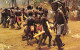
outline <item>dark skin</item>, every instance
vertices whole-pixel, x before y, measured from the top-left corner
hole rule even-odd
[[[62,7],[61,10],[62,10],[65,17],[67,24],[68,22],[68,18],[66,12],[67,14],[67,10],[69,13],[69,9],[66,5],[65,7],[65,2],[58,1]]]
[[[27,41],[28,46],[30,43],[29,42],[29,38],[27,37],[30,37],[30,39],[33,39],[33,30],[32,32],[30,27],[34,25],[34,19],[29,17],[30,18],[27,18],[25,26],[27,26],[27,31],[25,28],[24,30]],[[31,34],[31,35],[30,36],[30,34]]]
[[[46,34],[47,35],[42,36],[45,37],[46,37],[45,40],[47,37],[48,35],[49,37],[49,43],[48,47],[52,46],[51,45],[51,39],[52,37],[49,31],[46,21],[48,21],[49,23],[49,21],[46,16],[46,14],[43,15],[46,17],[41,17],[41,25],[42,25],[44,30]],[[38,44],[38,46],[39,48],[42,41],[43,38],[41,37]]]
[[[1,24],[2,22],[5,29],[6,27],[9,28],[9,20],[7,20],[10,13],[9,13],[8,9],[4,9],[1,15],[2,15],[2,19]],[[7,23],[7,27],[6,25]]]
[[[36,28],[37,28],[37,25],[36,24],[40,24],[41,27],[41,17],[40,16],[38,16],[38,12],[36,11],[36,12],[34,12],[34,14],[35,16],[34,16],[35,26],[34,27],[35,27],[35,30],[34,31],[37,32]],[[44,41],[43,44],[45,44],[45,40],[46,40],[45,32],[44,34],[42,34],[42,37],[41,36],[39,36],[39,40],[37,41],[37,44],[38,42],[41,42],[41,43],[39,43],[39,45],[42,43],[42,41],[44,39]],[[42,31],[42,30],[39,30]],[[42,37],[44,37],[42,38]],[[39,26],[38,26],[39,27]],[[40,40],[41,39],[41,40]]]
[[[23,15],[21,13],[21,11],[18,6],[15,13],[16,17],[16,21],[18,26],[17,29],[21,29],[21,23],[19,25],[19,21],[21,22],[21,17],[19,16]],[[18,21],[17,22],[17,18],[20,20]]]
[[[50,28],[53,29],[57,24],[61,24],[59,25],[64,24],[64,31],[61,33],[65,33],[66,28],[65,30],[66,22],[66,20],[64,16],[64,13],[59,11],[60,10],[56,10],[58,9],[58,4],[59,3],[56,2],[52,3],[52,10],[55,11],[55,19],[54,26]],[[59,50],[63,49],[61,48],[62,46],[62,42],[60,38],[60,35],[56,35],[55,40],[57,44]]]
[[[53,11],[57,11],[58,7],[58,3],[56,2],[54,3],[52,3],[51,6]],[[63,16],[62,16],[64,20],[64,25],[66,25],[66,19],[65,18],[63,13],[62,12]],[[57,23],[55,22],[54,21],[54,26],[50,28],[53,29]],[[60,13],[58,10],[57,14],[58,12],[57,16],[60,16],[58,14]],[[65,26],[64,29],[65,31]]]
[[[15,15],[14,11],[12,11],[14,9],[12,9],[10,15],[10,18],[12,18],[11,24],[11,28],[15,28],[14,24],[15,22]]]

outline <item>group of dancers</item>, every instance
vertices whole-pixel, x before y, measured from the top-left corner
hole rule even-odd
[[[58,46],[58,50],[64,50],[61,48],[65,45],[64,44],[60,38],[61,34],[63,35],[67,35],[66,34],[68,30],[68,25],[67,27],[68,21],[68,16],[65,14],[70,11],[69,10],[69,9],[66,5],[65,7],[65,2],[61,1],[55,1],[57,2],[52,2],[51,5],[52,9],[54,12],[54,16],[53,16],[54,18],[53,22],[49,21],[48,16],[48,8],[44,8],[41,6],[37,6],[34,8],[33,6],[29,5],[27,6],[27,10],[26,8],[22,8],[16,7],[17,8],[12,7],[10,8],[6,8],[2,11],[1,15],[2,15],[1,19],[1,23],[4,28],[9,28],[9,24],[11,27],[11,28],[15,28],[15,23],[17,23],[17,29],[21,29],[21,26],[24,21],[25,23],[24,25],[23,23],[24,29],[24,33],[25,33],[22,37],[23,42],[25,38],[27,40],[27,44],[30,45],[30,43],[31,45],[30,40],[36,39],[37,40],[37,44],[38,44],[37,50],[40,50],[41,48],[41,44],[44,44],[45,46],[46,42],[45,42],[47,37],[49,36],[49,42],[48,47],[57,45]],[[54,29],[55,32],[56,30],[56,36],[53,42],[54,43],[52,46],[51,42],[52,36],[50,32],[50,29]],[[49,23],[53,24],[54,25],[49,27],[48,25],[50,25],[48,23]],[[33,36],[37,35],[39,38]]]

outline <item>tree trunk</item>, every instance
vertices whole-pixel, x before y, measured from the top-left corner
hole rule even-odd
[[[12,1],[12,8],[14,4],[14,0],[10,0]]]
[[[75,10],[77,9],[77,4],[78,0],[72,0],[72,9]]]
[[[28,1],[28,6],[29,4],[29,0]]]

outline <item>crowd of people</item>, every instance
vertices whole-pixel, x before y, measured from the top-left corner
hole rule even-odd
[[[52,22],[51,23],[47,17],[48,17],[48,9],[46,8],[41,7],[43,6],[37,6],[35,9],[33,6],[29,5],[28,4],[27,9],[23,8],[20,9],[19,7],[14,8],[16,7],[6,8],[4,9],[1,14],[2,15],[1,19],[1,23],[4,28],[9,28],[10,25],[12,29],[15,28],[15,23],[17,23],[17,29],[21,29],[21,25],[24,21],[26,23],[22,26],[26,27],[24,29],[24,33],[25,33],[22,37],[23,42],[26,38],[27,41],[27,44],[30,45],[31,45],[30,40],[35,39],[37,40],[37,44],[38,44],[37,50],[40,50],[41,48],[41,44],[44,44],[45,46],[46,42],[45,42],[47,37],[49,36],[49,42],[48,47],[52,46],[51,43],[52,35],[50,34],[50,30],[48,29],[53,29],[56,30],[56,36],[53,42],[54,42],[53,46],[57,45],[58,46],[58,50],[62,50],[64,49],[60,48],[64,46],[64,44],[60,38],[61,34],[66,35],[68,28],[67,23],[68,25],[68,18],[66,13],[70,11],[69,10],[68,7],[65,6],[65,2],[61,1],[55,1],[57,2],[52,2],[51,6],[53,11],[54,11],[54,15],[55,13],[54,17],[54,21]],[[44,31],[42,34],[41,32],[39,36],[38,34],[39,39],[35,37],[34,39],[34,35],[39,33],[40,32]],[[52,24],[54,25],[49,28],[47,22]]]

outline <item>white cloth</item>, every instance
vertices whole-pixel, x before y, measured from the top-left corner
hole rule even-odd
[[[63,25],[64,27],[64,24],[58,25],[57,23],[57,34],[55,35],[61,35],[62,27]]]

